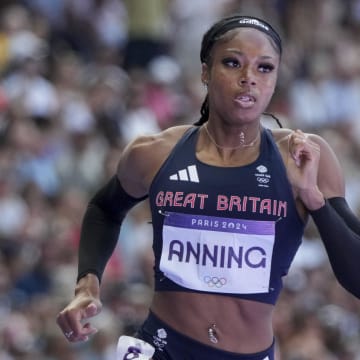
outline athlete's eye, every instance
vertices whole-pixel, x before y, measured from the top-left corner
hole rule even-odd
[[[259,69],[261,71],[259,72],[268,73],[274,70],[275,66],[273,64],[267,63],[263,63],[259,65]]]
[[[237,59],[233,58],[226,58],[221,62],[226,66],[234,68],[237,68],[241,66],[240,62]]]

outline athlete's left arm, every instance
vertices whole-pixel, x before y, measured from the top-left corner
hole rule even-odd
[[[288,170],[292,171],[293,177],[298,175],[300,180],[296,181],[298,195],[310,213],[317,227],[326,249],[334,273],[341,285],[356,297],[360,299],[360,283],[358,276],[360,269],[360,221],[350,208],[345,198],[345,190],[343,173],[339,161],[327,142],[319,136],[303,134],[300,130],[291,134],[289,140],[289,148],[291,163]]]

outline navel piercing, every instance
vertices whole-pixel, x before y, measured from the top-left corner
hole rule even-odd
[[[218,343],[218,339],[216,330],[216,326],[217,325],[213,324],[208,328],[208,336],[210,341],[215,344]]]

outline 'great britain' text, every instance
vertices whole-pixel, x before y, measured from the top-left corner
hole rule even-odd
[[[216,210],[219,211],[249,212],[261,214],[266,214],[285,218],[287,215],[287,201],[284,201],[272,199],[263,199],[259,197],[247,196],[242,197],[235,195],[228,196],[226,195],[217,195],[216,200]],[[177,207],[205,209],[206,202],[210,202],[208,194],[189,193],[187,194],[183,192],[161,191],[157,195],[155,200],[158,207]]]

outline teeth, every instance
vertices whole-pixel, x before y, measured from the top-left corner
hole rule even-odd
[[[249,96],[241,96],[238,98],[242,101],[253,101],[253,98]]]
[[[256,100],[253,96],[249,95],[238,95],[235,100],[239,106],[240,106],[243,108],[249,108],[253,106],[256,102]]]

